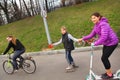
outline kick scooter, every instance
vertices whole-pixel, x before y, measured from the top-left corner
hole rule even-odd
[[[101,80],[102,79],[101,76],[96,75],[93,71],[92,69],[93,65],[93,53],[94,49],[93,51],[93,46],[91,46],[91,52],[90,57],[91,55],[90,62],[90,67],[89,74],[86,78],[86,80]],[[120,69],[114,74],[112,79],[116,79],[120,80]]]

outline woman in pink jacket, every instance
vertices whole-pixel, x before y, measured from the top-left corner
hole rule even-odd
[[[113,77],[113,75],[111,69],[111,65],[109,59],[108,59],[113,52],[117,46],[119,41],[118,42],[118,38],[115,33],[111,28],[109,24],[107,19],[104,17],[99,14],[101,13],[96,12],[95,14],[94,12],[91,16],[91,20],[94,24],[94,27],[91,33],[87,36],[85,36],[81,39],[79,41],[83,40],[87,40],[92,38],[93,37],[97,34],[98,36],[98,40],[97,40],[93,43],[90,45],[93,46],[103,45],[103,53],[101,59],[103,63],[106,70],[106,73],[104,74],[102,74],[102,78],[104,79],[108,79]]]

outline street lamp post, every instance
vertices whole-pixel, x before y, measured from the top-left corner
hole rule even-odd
[[[48,41],[48,44],[51,44],[52,43],[51,40],[48,28],[47,19],[46,20],[47,14],[48,13],[44,10],[43,5],[43,0],[40,0],[41,13],[41,15],[43,18],[43,20],[44,24],[47,37]]]

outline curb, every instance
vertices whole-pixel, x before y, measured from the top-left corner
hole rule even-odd
[[[61,50],[51,50],[45,51],[33,52],[29,52],[25,54],[22,55],[24,56],[37,56],[44,55],[48,55],[61,54],[65,53],[65,50],[63,49],[59,49]],[[85,47],[75,48],[76,49],[72,51],[74,52],[81,52],[90,51],[91,50],[91,46],[89,46]],[[95,45],[94,50],[98,50],[102,49],[103,46],[99,45],[101,46],[96,46]],[[0,58],[6,57],[8,55],[0,55]],[[120,43],[119,42],[118,47],[120,47]]]
[[[65,52],[65,50],[63,49],[59,49],[61,50],[50,50],[46,51],[34,52],[27,53],[28,56],[32,56],[43,55],[49,55],[60,54],[64,54]],[[80,52],[91,51],[91,46],[85,46],[87,47],[83,47],[75,48],[76,49],[72,51],[74,52]],[[103,46],[101,45],[100,46],[96,46],[95,45],[94,50],[99,50],[103,48]],[[120,43],[119,42],[118,47],[120,47]]]
[[[63,49],[59,49],[61,50],[50,50],[46,51],[34,52],[27,53],[27,55],[31,56],[44,55],[49,55],[60,54],[64,54],[65,52],[65,50]],[[90,51],[92,49],[90,48],[92,47],[88,46],[86,47],[74,48],[76,49],[72,51],[74,52],[81,52]],[[102,49],[102,46],[98,46],[93,49],[96,50]]]

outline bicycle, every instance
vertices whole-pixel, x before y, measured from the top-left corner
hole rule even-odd
[[[36,64],[33,58],[32,57],[28,57],[24,58],[21,56],[23,59],[24,60],[20,60],[20,58],[16,58],[18,59],[16,60],[18,65],[18,69],[20,69],[20,68],[24,70],[26,73],[31,74],[35,72],[36,70]],[[3,63],[3,70],[8,74],[13,74],[15,70],[12,59],[10,54],[8,54],[8,60],[5,60]]]

